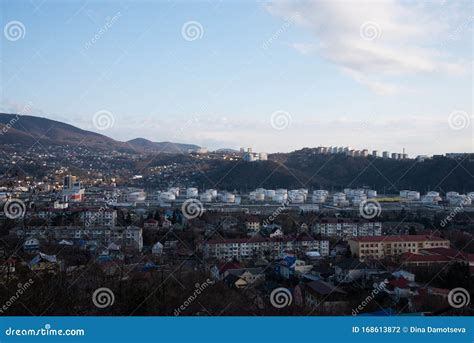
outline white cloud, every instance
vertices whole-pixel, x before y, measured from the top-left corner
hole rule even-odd
[[[464,71],[462,64],[447,53],[443,53],[435,47],[441,41],[448,40],[456,26],[450,26],[448,20],[459,20],[461,8],[449,5],[430,2],[422,3],[387,0],[383,1],[306,1],[276,2],[269,4],[267,8],[273,15],[286,19],[297,16],[296,24],[311,31],[314,37],[315,42],[295,42],[287,44],[305,55],[315,51],[328,60],[334,63],[357,82],[380,94],[390,95],[407,90],[397,85],[397,76],[412,75],[439,72],[458,75]]]

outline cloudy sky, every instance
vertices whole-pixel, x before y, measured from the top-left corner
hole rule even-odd
[[[143,137],[156,141],[173,141],[198,144],[212,149],[251,146],[256,151],[289,151],[305,147],[343,145],[361,149],[399,151],[405,148],[410,155],[473,151],[473,6],[471,1],[294,1],[288,2],[200,1],[76,1],[66,4],[56,1],[5,1],[1,2],[1,56],[0,111],[43,116],[62,121],[121,140]]]

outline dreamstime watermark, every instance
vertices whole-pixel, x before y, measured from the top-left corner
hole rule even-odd
[[[23,284],[19,282],[17,286],[18,288],[14,295],[9,298],[0,308],[0,314],[2,314],[10,308],[24,293],[27,289],[31,287],[31,285],[35,282],[31,278]]]
[[[113,194],[112,197],[107,196],[107,199],[104,206],[101,206],[97,212],[91,217],[87,219],[84,223],[86,227],[93,225],[93,223],[109,209],[112,204],[116,203],[121,194],[120,189],[118,192]]]
[[[371,301],[375,299],[376,295],[385,290],[389,280],[385,280],[382,282],[374,288],[371,292],[356,308],[352,310],[352,314],[353,316],[357,316]]]
[[[293,300],[293,297],[289,289],[282,287],[280,287],[273,290],[270,295],[270,302],[273,307],[280,309],[291,305]]]
[[[382,31],[380,27],[376,22],[372,21],[368,21],[363,23],[360,27],[360,37],[365,40],[368,41],[373,41],[381,37],[382,33]]]
[[[447,38],[447,41],[454,41],[460,37],[463,32],[468,32],[466,31],[472,30],[473,25],[472,24],[474,20],[474,16],[470,15],[472,16],[469,17],[455,28],[455,29],[451,31]]]
[[[177,130],[176,131],[174,136],[172,137],[177,138],[178,138],[182,136],[182,135],[185,131],[186,130],[198,123],[199,123],[199,119],[197,116],[193,116],[193,117],[189,119]]]
[[[181,207],[182,212],[185,218],[189,220],[190,219],[194,219],[203,215],[204,209],[202,202],[196,199],[186,199],[188,200],[184,201]]]
[[[440,225],[440,226],[444,228],[446,225],[454,219],[456,215],[464,211],[464,203],[461,203],[461,204],[453,209],[446,217],[441,220]]]
[[[204,33],[204,29],[201,23],[197,21],[189,21],[185,23],[184,23],[181,30],[182,37],[187,41],[194,41],[203,37]]]
[[[6,124],[5,125],[0,132],[0,135],[3,135],[7,133],[15,124],[19,119],[19,114],[16,114],[14,118],[13,118]]]
[[[365,219],[372,219],[381,215],[381,206],[379,202],[377,200],[373,199],[368,199],[370,200],[365,200],[360,203],[359,210],[360,216]]]
[[[52,329],[50,324],[44,324],[44,328],[34,329],[17,329],[10,327],[5,330],[5,335],[8,336],[85,336],[85,329]]]
[[[105,24],[97,31],[91,39],[84,44],[84,49],[87,50],[89,49],[102,38],[103,35],[108,32],[113,25],[118,21],[122,15],[121,12],[117,12],[113,17],[107,17],[106,20]]]
[[[26,29],[23,23],[15,20],[16,21],[11,21],[7,23],[4,27],[4,35],[6,39],[12,42],[17,41],[24,38],[26,34]]]
[[[289,29],[295,22],[300,15],[301,14],[297,13],[292,16],[292,17],[285,21],[281,27],[269,38],[262,44],[262,49],[267,50],[273,42],[274,42],[279,39],[281,35]]]
[[[5,134],[20,120],[20,116],[30,112],[32,108],[32,103],[30,102],[28,102],[9,122],[5,124],[0,132],[0,135],[4,135]]]
[[[110,288],[102,287],[97,289],[93,292],[92,299],[93,304],[98,308],[105,308],[109,307],[113,305],[115,301],[115,297],[113,292]]]
[[[195,289],[193,293],[184,301],[184,303],[174,310],[174,316],[178,316],[190,306],[204,290],[214,283],[212,280],[208,279],[206,281],[201,284],[197,283],[195,285]]]
[[[290,195],[287,199],[282,202],[281,206],[275,209],[269,217],[263,220],[262,226],[264,227],[269,225],[289,206],[294,199],[294,195]]]
[[[109,129],[113,127],[115,121],[114,117],[112,113],[106,110],[101,110],[97,112],[93,116],[92,120],[94,127],[99,130],[105,130]]]
[[[8,199],[4,205],[3,210],[6,217],[13,220],[21,218],[25,215],[26,211],[26,206],[24,202],[22,200],[18,199]]]
[[[290,113],[286,111],[282,110],[279,110],[272,113],[270,122],[272,127],[277,130],[282,130],[286,129],[290,127],[292,122],[292,117]]]
[[[470,123],[471,123],[471,119],[467,112],[458,110],[457,111],[451,112],[448,119],[448,123],[451,129],[456,130],[462,130],[468,127],[469,127]]]
[[[456,308],[461,308],[466,306],[470,304],[470,296],[469,291],[464,288],[460,287],[450,290],[450,291],[448,295],[448,302],[451,307]]]

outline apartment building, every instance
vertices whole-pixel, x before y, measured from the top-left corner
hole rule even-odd
[[[204,244],[203,250],[205,258],[230,259],[234,258],[239,259],[249,258],[261,255],[265,253],[269,253],[276,256],[285,251],[305,252],[310,251],[315,251],[319,252],[321,256],[328,256],[329,252],[329,241],[325,240],[316,240],[312,237],[308,235],[302,235],[297,237],[293,237],[285,236],[277,238],[269,238],[257,237],[238,239],[223,239],[211,240]]]
[[[105,247],[112,243],[114,243],[122,247],[127,247],[136,249],[140,252],[143,248],[143,232],[142,228],[134,226],[120,227],[94,226],[87,227],[79,226],[35,226],[22,228],[20,227],[13,229],[13,233],[19,237],[36,238],[44,238],[58,242],[64,240],[78,243],[81,241],[95,241]]]
[[[81,207],[79,208],[67,208],[63,209],[57,208],[44,208],[32,213],[31,216],[47,220],[51,220],[58,216],[62,216],[71,217],[78,216],[80,224],[86,226],[106,226],[111,227],[117,225],[117,210],[103,207],[97,208],[85,208]]]
[[[101,207],[101,208],[86,209],[80,212],[79,216],[82,224],[86,226],[109,226],[109,227],[117,225],[117,211],[113,209]]]
[[[260,230],[261,226],[259,221],[257,220],[249,220],[244,224],[246,225],[247,235],[249,236],[253,236],[257,235]]]
[[[421,249],[437,248],[441,247],[445,248],[449,248],[450,244],[449,240],[434,236],[426,235],[406,235],[402,236],[374,236],[354,237],[348,240],[351,251],[351,253],[361,260],[368,259],[378,259],[386,257],[392,257],[399,256],[405,253],[413,253],[417,254]]]
[[[361,220],[349,220],[328,218],[330,219],[323,219],[315,223],[312,228],[312,234],[321,234],[322,236],[331,237],[346,238],[364,236],[381,236],[382,232],[382,222],[372,222]]]

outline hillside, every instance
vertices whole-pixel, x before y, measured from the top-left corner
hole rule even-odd
[[[123,142],[117,141],[104,135],[81,129],[74,126],[57,121],[41,117],[0,113],[0,144],[13,144],[27,148],[38,142],[42,145],[66,146],[66,145],[87,147],[92,150],[132,152],[171,153],[186,152],[190,149],[200,148],[195,145],[182,144],[169,142],[162,142],[156,143],[140,138],[127,142]]]
[[[185,153],[189,151],[194,151],[200,147],[192,144],[185,144],[169,142],[155,142],[142,138],[137,138],[128,141],[127,143],[131,146],[137,151],[142,152],[154,152],[158,153],[162,152],[169,153]]]
[[[443,157],[436,158],[422,162],[418,162],[412,159],[406,160],[396,160],[376,158],[356,158],[339,155],[314,155],[297,151],[292,153],[271,155],[269,161],[257,162],[213,161],[205,177],[200,176],[198,182],[211,186],[216,183],[227,189],[243,189],[248,190],[260,187],[272,189],[280,187],[287,188],[301,188],[338,190],[348,187],[371,187],[382,193],[395,193],[403,189],[412,189],[424,192],[431,190],[436,190],[442,193],[453,190],[461,192],[474,191],[474,160],[467,159],[459,161]]]

